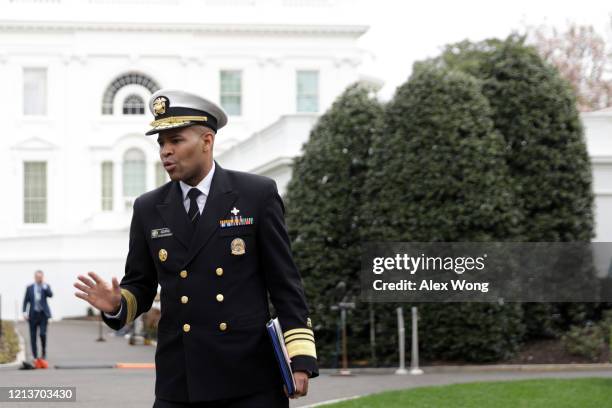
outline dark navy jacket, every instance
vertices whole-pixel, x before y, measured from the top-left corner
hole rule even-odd
[[[35,284],[30,284],[26,289],[23,304],[23,311],[25,314],[28,303],[30,305],[28,315],[31,319],[34,312],[35,304],[35,294],[34,292]],[[43,284],[41,288],[41,299],[40,301],[42,309],[47,318],[51,317],[50,309],[47,302],[47,298],[53,296],[50,286],[48,284]],[[46,285],[46,289],[44,286]]]
[[[161,313],[156,354],[156,396],[166,400],[186,402],[207,401],[243,396],[282,386],[277,364],[265,326],[270,317],[268,295],[279,318],[294,370],[308,371],[313,377],[318,375],[314,339],[301,279],[293,260],[284,219],[284,207],[273,180],[261,176],[226,170],[217,165],[203,212],[195,229],[190,222],[184,207],[180,183],[172,181],[139,197],[134,204],[125,274],[121,281],[122,306],[120,319],[104,317],[104,321],[116,331],[150,308],[160,285]]]

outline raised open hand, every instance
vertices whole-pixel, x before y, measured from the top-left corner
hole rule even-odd
[[[74,292],[76,296],[86,301],[94,307],[104,312],[111,314],[117,313],[120,307],[121,301],[121,295],[119,283],[115,276],[112,279],[112,284],[109,284],[93,272],[88,272],[89,278],[82,275],[78,275],[79,282],[74,282],[74,287],[82,292]]]

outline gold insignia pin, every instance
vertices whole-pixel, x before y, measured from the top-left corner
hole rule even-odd
[[[308,328],[312,328],[312,326],[311,319],[309,318],[307,318],[307,326]]]
[[[161,262],[165,262],[167,260],[168,254],[166,250],[164,249],[160,249],[158,255]]]
[[[232,255],[243,255],[245,252],[245,243],[243,239],[239,238],[236,238],[232,240],[231,245],[231,251]]]
[[[165,113],[166,111],[166,104],[167,98],[161,96],[157,98],[156,98],[153,104],[154,115],[157,116]]]

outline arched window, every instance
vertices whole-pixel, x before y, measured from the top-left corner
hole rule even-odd
[[[123,115],[143,115],[145,110],[144,105],[144,101],[140,96],[135,94],[131,94],[124,99],[123,106]]]
[[[102,107],[102,115],[113,115],[113,102],[118,91],[125,86],[130,85],[140,85],[147,89],[152,94],[161,88],[153,79],[139,73],[131,72],[122,75],[118,77],[107,87],[103,96]]]
[[[145,154],[139,149],[133,148],[126,151],[123,160],[123,193],[125,197],[136,197],[145,192],[146,190],[146,171]]]

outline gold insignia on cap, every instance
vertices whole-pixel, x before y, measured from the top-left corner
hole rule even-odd
[[[173,117],[168,117],[153,121],[149,125],[159,128],[166,128],[174,126],[181,126],[187,124],[191,122],[199,121],[208,122],[208,116],[171,116]]]
[[[164,249],[160,249],[158,255],[161,262],[165,262],[167,260],[168,254],[166,250]]]
[[[157,116],[165,113],[166,111],[166,104],[168,100],[166,97],[160,96],[154,100],[153,105],[154,115]]]
[[[243,239],[239,238],[235,238],[231,243],[231,251],[232,255],[243,255],[245,252],[245,243]]]

